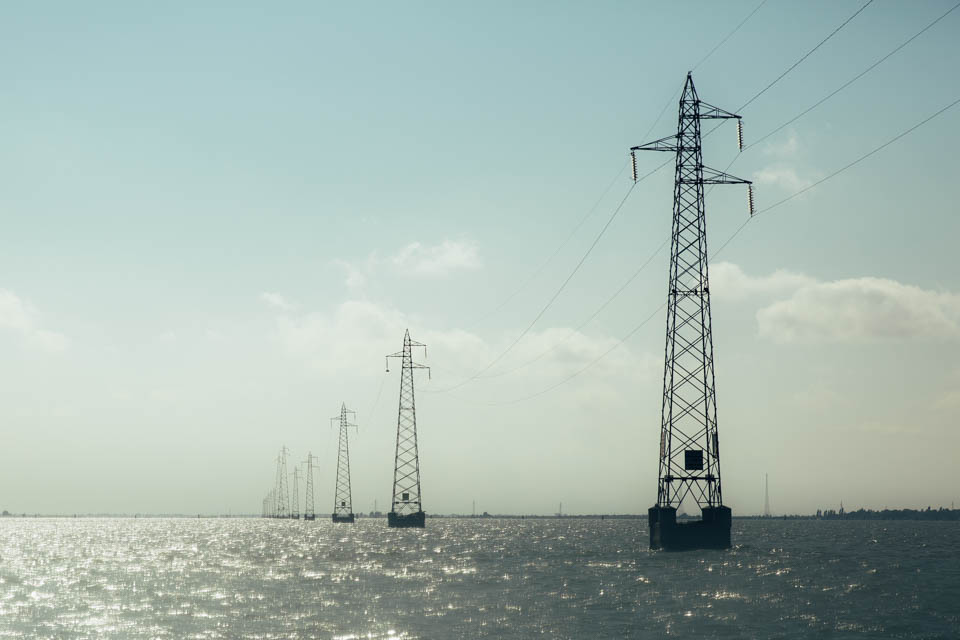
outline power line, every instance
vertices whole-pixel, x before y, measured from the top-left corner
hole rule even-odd
[[[872,4],[873,0],[867,0],[859,9],[838,26],[834,30],[808,51],[789,67],[784,71],[776,78],[766,86],[762,89],[739,108],[735,111],[741,111],[750,104],[775,85],[793,70],[806,60],[806,59],[816,51],[824,44],[840,31],[855,18],[862,12],[871,4]],[[487,365],[484,369],[479,372],[472,377],[456,385],[445,390],[446,391],[452,390],[457,388],[476,378],[483,377],[482,374],[495,364],[498,361],[503,357],[527,334],[532,327],[539,319],[556,298],[557,295],[559,295],[559,291],[555,295],[541,311],[535,319],[533,323],[525,329],[523,333],[503,352],[493,361]],[[727,38],[737,31],[740,27],[744,23],[761,7],[762,7],[766,0],[765,0],[759,4],[734,30],[731,34],[730,34],[719,44],[709,53],[708,53],[706,57],[697,64],[698,67],[705,60],[721,45],[725,42]],[[535,361],[540,359],[544,355],[558,346],[564,341],[569,338],[569,334],[566,338],[546,352],[538,356],[532,360],[519,366],[497,375],[503,375],[503,373],[508,373],[514,371],[527,365]],[[713,254],[716,255],[721,250],[729,244],[729,242],[749,223],[750,219],[749,217],[735,232],[721,247],[720,249]],[[592,366],[592,362],[590,365],[574,374],[574,375],[555,386],[558,386],[564,383],[577,375],[591,366]],[[622,289],[614,294],[614,296],[602,305],[601,310],[605,307],[611,302],[613,298],[617,297]],[[652,174],[652,173],[657,171],[668,163],[669,163],[669,160],[659,166],[652,172],[642,177],[645,178]],[[709,135],[722,125],[718,125],[705,134],[704,138]],[[657,123],[659,121],[666,109],[666,105],[657,119]],[[561,291],[565,287],[570,278],[568,278],[561,287]],[[582,259],[574,271],[574,274],[578,268],[579,269],[580,264],[584,261]],[[599,237],[595,240],[594,245],[591,245],[590,251],[599,239]],[[590,317],[590,320],[597,315],[599,311]],[[601,233],[601,236],[606,229],[606,225]],[[612,348],[615,348],[624,340],[620,340],[622,341]],[[638,331],[641,325],[635,328]],[[628,334],[632,336],[635,331]],[[632,191],[632,187],[630,192],[628,192],[627,197]],[[605,354],[599,359],[602,359],[607,354]],[[798,193],[790,197],[794,197],[800,193]],[[530,397],[535,397],[539,394],[535,394],[535,395]],[[495,376],[485,376],[488,377],[497,377]],[[928,28],[937,21],[928,26]],[[900,47],[905,46],[906,43]],[[781,204],[781,202],[774,206]],[[609,220],[607,225],[609,227]],[[643,324],[647,323],[645,320]],[[892,54],[891,52],[887,57]],[[554,386],[550,389],[555,388]],[[944,16],[941,16],[941,20],[942,18]],[[652,129],[654,127],[651,127],[651,131]],[[815,186],[814,184],[810,186]],[[861,160],[863,159],[865,158],[861,158]],[[572,273],[571,275],[570,277],[572,277]],[[572,331],[571,333],[570,335],[572,335]],[[926,29],[922,30],[925,31]],[[649,136],[649,131],[648,134]],[[818,184],[820,183],[815,183]],[[621,205],[622,207],[622,202]],[[589,255],[589,250],[588,253]],[[586,255],[584,258],[585,259]]]
[[[828,41],[870,5],[875,0],[867,0],[858,10],[837,27],[828,35],[776,78],[735,111],[737,112],[741,111],[775,85],[784,77],[793,70]]]
[[[497,377],[481,375],[498,362],[522,340],[550,307],[582,265],[605,232],[636,185],[668,164],[668,160],[634,182],[613,214],[574,269],[554,295],[541,310],[527,328],[499,355],[478,372],[455,385],[444,389],[424,391],[438,393],[451,391],[481,377]],[[588,213],[575,227],[564,241],[544,263],[536,270],[534,274],[504,300],[488,317],[501,309],[541,273],[546,266],[550,263],[591,215],[626,168],[625,165]],[[762,1],[749,13],[716,45],[692,68],[696,69],[708,59],[742,27],[768,0]],[[600,309],[587,320],[581,327],[591,320],[621,293],[624,288],[640,273],[639,269],[622,288],[602,305]],[[662,118],[664,114],[677,95],[675,92],[659,114],[644,136],[645,139]],[[530,362],[537,360],[570,337],[568,336]]]
[[[619,288],[616,292],[609,297],[599,308],[572,330],[562,339],[533,358],[512,368],[481,377],[483,379],[499,377],[529,366],[555,350],[593,320],[623,292],[640,274],[666,246],[669,240],[664,240],[661,244]]]
[[[378,389],[376,395],[375,399],[371,405],[369,405],[370,409],[365,418],[368,422],[372,422],[374,418],[374,413],[379,404],[384,385],[387,378],[387,376],[383,375]]]
[[[940,21],[960,6],[960,1],[912,36],[839,87],[800,113],[745,147],[744,152],[769,138],[819,106],[858,80],[905,47]]]
[[[739,113],[776,84],[797,67],[841,30],[871,4],[874,0],[868,0],[858,10],[838,26],[835,29],[784,71],[776,78],[757,93],[735,111]],[[709,136],[726,123],[724,119],[703,135],[703,139]]]
[[[521,341],[552,305],[563,291],[582,266],[618,215],[623,206],[638,183],[654,173],[666,164],[665,163],[644,176],[632,185],[615,209],[599,233],[574,268],[549,300],[541,309],[535,317],[510,345],[480,370],[468,378],[452,386],[443,389],[431,391],[435,393],[441,393],[454,390],[478,378],[498,362]]]
[[[743,26],[768,0],[763,0],[732,30],[716,45],[695,65],[691,68],[691,72],[695,70],[707,60]],[[682,85],[673,93],[671,97],[661,110],[656,119],[641,139],[648,139],[650,134],[662,118],[669,107],[674,104],[676,99],[682,90]]]
[[[708,59],[712,56],[712,54],[724,44],[758,11],[761,7],[765,5],[768,0],[762,0],[751,12],[708,53],[695,65],[690,70],[694,71]]]
[[[960,103],[960,98],[959,98],[928,117],[879,146],[825,177],[781,200],[757,212],[754,217],[767,212],[785,203],[836,176],[873,155],[932,120],[943,113]]]
[[[519,398],[499,403],[489,403],[489,406],[497,406],[507,404],[512,404],[532,399],[549,392],[569,382],[598,363],[629,339],[666,307],[666,301],[657,308],[657,309],[620,339],[605,352],[585,366],[562,380],[547,388],[533,394]]]
[[[952,13],[960,6],[960,1],[948,9],[932,22],[905,40],[899,45],[891,50],[884,56],[813,104],[808,107],[773,130],[744,147],[745,152],[809,113],[831,98],[836,95],[873,70],[893,55],[918,38],[936,24]],[[744,220],[714,254],[719,253],[738,236],[754,217],[773,208],[769,207]],[[738,153],[727,165],[725,171],[731,167],[741,157]],[[867,159],[865,155],[854,163]],[[778,206],[787,200],[783,200],[773,206]],[[941,113],[939,112],[930,117],[932,119]],[[881,149],[877,147],[870,155]],[[792,198],[800,194],[795,194],[789,198]],[[895,139],[886,144],[893,143]],[[825,180],[834,176],[830,175]],[[916,126],[926,123],[925,121]],[[906,135],[909,131],[900,136]],[[949,109],[949,105],[944,110]]]
[[[625,163],[614,178],[608,185],[594,204],[573,228],[566,238],[557,248],[528,278],[489,313],[469,326],[468,329],[475,327],[501,310],[542,273],[545,268],[549,265],[595,212],[603,200],[616,183],[623,175],[630,163]]]
[[[839,169],[822,179],[806,187],[760,211],[740,225],[730,237],[711,255],[711,259],[715,258],[754,218],[775,208],[847,170],[909,134],[960,103],[960,97],[951,103],[894,137]],[[667,306],[665,302],[653,313],[632,329],[601,355],[568,377],[549,387],[533,394],[501,403],[491,405],[510,404],[535,398],[551,391],[570,381],[594,366],[635,334],[644,326],[661,310]]]

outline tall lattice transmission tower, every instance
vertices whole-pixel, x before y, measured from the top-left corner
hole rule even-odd
[[[298,488],[299,482],[299,467],[294,464],[294,470],[292,474],[292,496],[290,517],[293,519],[300,519],[299,502],[299,492]]]
[[[394,477],[392,501],[392,508],[388,515],[388,526],[393,527],[425,527],[425,514],[422,509],[413,372],[417,369],[427,369],[429,377],[429,367],[412,362],[412,348],[423,347],[426,358],[426,345],[413,341],[407,329],[405,333],[403,351],[387,356],[387,369],[389,373],[389,358],[401,358],[402,362]]]
[[[287,457],[290,451],[283,445],[277,458],[277,472],[275,504],[275,517],[280,518],[289,518],[291,514],[287,481]]]
[[[304,507],[304,520],[315,521],[314,481],[314,475],[313,458],[312,453],[308,452],[308,456],[305,462],[306,466],[305,504]]]
[[[352,509],[352,499],[349,454],[348,429],[353,426],[356,430],[357,425],[349,422],[348,418],[351,413],[355,416],[355,412],[347,409],[344,402],[342,403],[340,415],[330,419],[339,421],[339,435],[338,456],[334,506],[332,517],[334,523],[354,523],[355,515]]]
[[[674,152],[676,158],[670,268],[667,302],[667,320],[657,502],[649,511],[650,548],[726,548],[730,546],[731,510],[723,505],[716,409],[715,382],[704,191],[704,185],[752,183],[703,166],[701,143],[701,121],[709,119],[737,119],[738,142],[742,150],[742,128],[739,116],[702,102],[697,95],[692,76],[688,73],[679,105],[678,132],[674,135],[631,148],[635,180],[636,176],[635,151],[646,150]],[[676,523],[676,510],[688,496],[701,508],[702,519],[691,524]],[[748,201],[752,214],[752,189],[748,186]]]

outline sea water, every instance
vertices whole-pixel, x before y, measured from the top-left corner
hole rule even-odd
[[[650,552],[645,520],[553,519],[428,519],[426,529],[388,529],[384,519],[359,519],[356,524],[255,519],[58,519],[0,518],[0,638],[538,638],[960,638],[960,522],[890,522],[734,520],[734,548],[728,551]]]

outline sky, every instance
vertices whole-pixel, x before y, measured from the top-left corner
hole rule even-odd
[[[733,111],[748,102],[861,7],[862,1],[766,2],[726,40],[759,3],[749,2],[452,3],[7,3],[0,9],[0,508],[17,513],[259,513],[282,445],[292,450],[290,465],[318,455],[317,511],[328,512],[333,499],[337,435],[329,422],[343,403],[358,413],[351,448],[355,510],[390,507],[400,368],[385,370],[385,355],[401,350],[404,331],[429,346],[415,384],[425,512],[556,513],[643,513],[656,499],[668,254],[673,178],[670,164],[630,189],[628,147],[676,132],[678,92],[691,69],[702,101]],[[771,210],[763,209],[815,184],[960,98],[960,16],[958,9],[853,84],[783,129],[739,154],[731,123],[704,138],[704,164],[753,181],[759,214],[723,246],[749,217],[743,186],[719,186],[706,196],[724,502],[738,515],[762,512],[767,473],[773,513],[810,513],[819,508],[946,507],[959,498],[960,296],[955,147],[960,140],[960,105],[944,113],[863,161]],[[740,112],[749,146],[875,63],[955,3],[876,1]],[[671,159],[665,154],[639,154],[641,175]]]

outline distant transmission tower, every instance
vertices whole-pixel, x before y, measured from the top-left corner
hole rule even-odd
[[[276,488],[273,488],[268,492],[266,500],[266,517],[272,518],[276,518]]]
[[[348,421],[348,414],[356,414],[346,408],[343,402],[339,416],[331,418],[331,421],[339,420],[339,438],[337,472],[335,491],[334,509],[332,515],[333,523],[354,523],[355,515],[352,510],[352,500],[349,455],[348,432],[349,427],[358,427]]]
[[[424,354],[426,358],[426,345],[411,340],[408,329],[404,338],[403,351],[387,356],[387,369],[389,373],[389,358],[402,358],[402,364],[393,491],[392,508],[388,515],[388,526],[393,527],[425,527],[425,514],[422,509],[421,497],[413,371],[417,369],[427,369],[429,374],[429,367],[414,363],[412,359],[412,347],[424,347]]]
[[[278,465],[277,473],[276,502],[275,517],[280,518],[289,518],[291,513],[290,509],[289,496],[287,485],[287,457],[289,452],[287,448],[283,445],[277,459]]]
[[[763,516],[768,517],[772,516],[771,515],[769,501],[769,495],[768,474],[765,474],[765,489],[764,512]]]
[[[304,520],[315,520],[314,483],[314,479],[313,458],[312,453],[308,453],[306,464],[306,480],[305,497]]]
[[[738,119],[738,140],[742,149],[742,130],[738,116],[700,101],[689,72],[680,102],[678,131],[675,135],[632,148],[631,155],[635,166],[635,150],[669,151],[676,154],[674,199],[667,311],[667,322],[657,504],[649,510],[650,548],[726,548],[730,546],[731,510],[722,503],[716,408],[704,191],[706,184],[752,184],[748,181],[703,166],[701,146],[701,119]],[[689,495],[702,510],[702,521],[680,525],[676,523],[676,510]],[[748,200],[752,202],[752,193],[748,188]]]
[[[298,486],[299,474],[299,467],[294,464],[294,471],[292,475],[293,479],[292,488],[292,501],[290,518],[294,519],[300,519]]]

